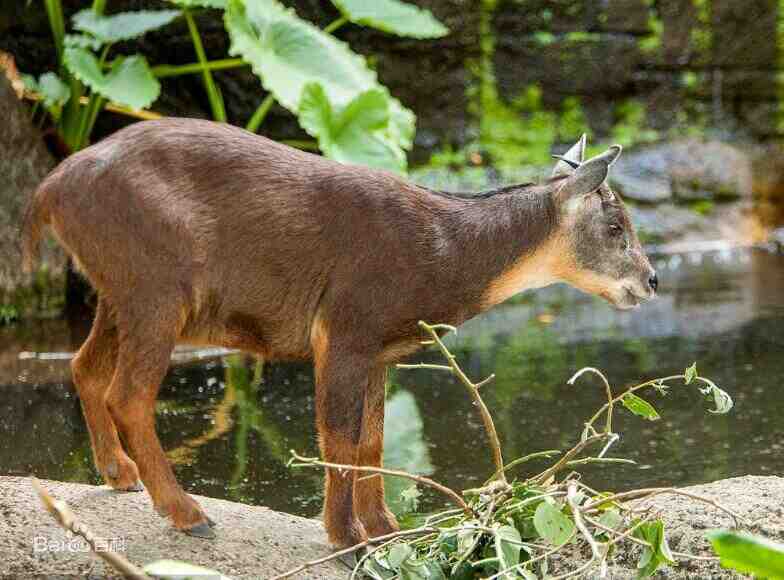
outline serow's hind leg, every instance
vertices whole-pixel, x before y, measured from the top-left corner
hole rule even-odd
[[[385,387],[386,368],[381,366],[371,371],[364,397],[364,409],[358,457],[358,464],[364,466],[381,467],[383,454]],[[385,502],[383,476],[357,473],[354,492],[354,508],[370,537],[376,537],[391,533],[399,529],[395,516],[390,511]]]
[[[123,491],[142,491],[137,465],[128,457],[122,447],[117,430],[106,403],[106,395],[114,374],[117,360],[118,346],[117,330],[107,304],[104,300],[100,300],[90,334],[71,363],[73,378],[90,436],[95,464],[107,484],[115,489]]]
[[[166,373],[179,328],[179,308],[151,308],[144,310],[155,315],[143,319],[138,316],[130,316],[125,320],[133,320],[133,327],[128,329],[121,337],[117,368],[108,396],[109,408],[129,453],[137,463],[142,481],[147,489],[158,512],[169,519],[176,528],[198,537],[213,538],[214,534],[210,528],[211,522],[199,506],[178,484],[155,431],[155,404],[160,384]]]

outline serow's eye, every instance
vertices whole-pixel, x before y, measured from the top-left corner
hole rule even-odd
[[[609,232],[610,236],[615,237],[616,237],[620,236],[623,232],[623,231],[622,227],[616,224],[613,224],[609,226]]]

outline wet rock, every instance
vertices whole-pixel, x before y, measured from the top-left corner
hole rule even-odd
[[[31,123],[29,111],[19,99],[4,74],[0,73],[0,158],[0,256],[0,303],[11,303],[22,309],[31,307],[30,294],[35,294],[40,288],[34,291],[32,279],[22,273],[19,240],[19,228],[27,197],[56,163],[47,150],[39,132]],[[65,259],[60,250],[48,245],[42,250],[40,266],[43,277],[50,279],[46,286],[54,286],[64,273]]]
[[[614,166],[611,177],[614,187],[627,198],[646,203],[658,203],[672,199],[684,202],[699,200],[724,200],[750,196],[752,191],[752,168],[751,157],[739,148],[723,142],[688,139],[680,141],[659,144],[625,154]]]

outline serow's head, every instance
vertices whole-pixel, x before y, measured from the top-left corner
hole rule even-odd
[[[559,278],[583,291],[600,296],[620,309],[630,309],[654,297],[658,284],[657,276],[640,244],[626,208],[620,197],[609,188],[607,178],[612,165],[621,154],[621,146],[613,145],[606,152],[584,161],[585,139],[584,135],[564,156],[555,156],[559,160],[553,171],[554,198],[559,212],[559,234],[562,239],[563,249]]]

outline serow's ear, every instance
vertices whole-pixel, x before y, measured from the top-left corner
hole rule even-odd
[[[573,146],[565,153],[561,156],[554,156],[559,160],[556,164],[552,172],[552,177],[556,177],[562,175],[569,175],[573,173],[575,167],[581,165],[584,159],[586,143],[586,136],[584,133]]]
[[[622,149],[620,145],[613,145],[605,152],[586,161],[573,171],[572,175],[565,182],[561,190],[569,196],[582,195],[597,191],[606,180],[608,176],[610,167],[619,157]]]

